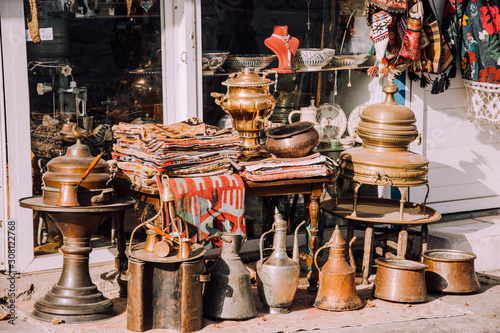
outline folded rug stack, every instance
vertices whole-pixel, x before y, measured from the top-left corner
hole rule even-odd
[[[157,187],[153,177],[156,173],[166,174],[172,177],[187,177],[208,176],[232,173],[233,169],[239,166],[234,162],[240,155],[238,148],[242,141],[230,129],[222,129],[206,124],[194,117],[184,121],[170,125],[154,124],[131,124],[123,123],[113,126],[113,134],[116,142],[113,146],[112,156],[117,162],[118,169],[117,176],[127,180],[137,185],[149,187]]]
[[[239,165],[245,168],[240,174],[242,178],[252,181],[257,182],[299,178],[320,177],[324,177],[333,174],[335,167],[335,162],[330,158],[315,152],[314,154],[299,158],[281,158],[273,157],[255,162],[240,162]]]

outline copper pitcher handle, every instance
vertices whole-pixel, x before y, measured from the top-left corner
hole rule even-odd
[[[260,260],[263,260],[263,245],[264,237],[268,234],[272,232],[275,232],[274,228],[274,224],[273,223],[273,228],[262,234],[260,238],[259,246],[260,256]]]
[[[354,236],[353,237],[350,241],[348,247],[349,245],[349,255],[350,263],[354,270],[356,270],[356,266],[352,250],[352,245],[357,238],[358,237]]]
[[[318,266],[317,261],[317,257],[320,252],[321,251],[326,248],[328,248],[330,244],[328,243],[325,244],[325,245],[319,248],[316,252],[314,256],[314,263],[318,271],[318,272],[322,273],[321,272]]]

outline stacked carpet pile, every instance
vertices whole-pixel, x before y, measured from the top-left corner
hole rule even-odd
[[[271,181],[287,179],[319,177],[325,177],[333,174],[335,167],[335,163],[331,158],[315,153],[304,157],[298,158],[282,158],[272,157],[267,159],[254,162],[239,162],[240,166],[244,167],[244,170],[240,173],[241,177],[254,182]]]
[[[113,134],[116,142],[113,146],[112,158],[117,162],[118,171],[116,176],[144,187],[156,187],[154,174],[166,174],[171,177],[201,177],[225,174],[231,174],[238,165],[234,162],[240,155],[238,148],[241,143],[241,139],[229,129],[221,129],[204,123],[197,118],[193,117],[185,121],[170,125],[154,124],[133,124],[123,123],[113,126]]]

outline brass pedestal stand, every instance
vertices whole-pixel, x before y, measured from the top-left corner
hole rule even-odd
[[[42,321],[52,321],[55,316],[67,323],[90,322],[105,319],[114,315],[112,302],[103,295],[92,282],[89,272],[89,255],[92,250],[90,243],[91,237],[98,226],[103,220],[107,213],[121,211],[134,207],[135,200],[126,198],[114,198],[111,204],[91,206],[63,207],[43,204],[41,196],[20,199],[20,206],[43,212],[50,216],[62,233],[64,242],[62,249],[63,255],[63,266],[59,280],[46,295],[35,303],[31,316]]]

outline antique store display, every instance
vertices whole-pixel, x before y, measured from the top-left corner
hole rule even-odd
[[[417,303],[424,302],[428,300],[425,278],[425,270],[429,265],[414,261],[401,259],[394,259],[381,258],[374,260],[378,265],[377,272],[374,283],[374,297],[390,301],[405,303]]]
[[[228,232],[223,232],[216,235],[222,242],[222,251],[220,256],[209,270],[210,276],[210,280],[206,285],[203,300],[204,315],[211,318],[224,319],[248,319],[257,316],[257,311],[252,294],[250,278],[250,274],[238,254],[243,244],[244,240],[242,236]]]
[[[481,288],[475,272],[474,266],[475,254],[470,252],[450,249],[434,249],[426,251],[422,254],[424,264],[429,265],[425,273],[426,285],[428,290],[433,291],[452,293],[468,293],[476,291]]]
[[[240,147],[243,157],[262,156],[266,156],[265,152],[261,151],[261,147],[259,143],[259,131],[264,128],[265,121],[269,118],[277,101],[269,92],[269,86],[275,83],[266,78],[267,73],[263,73],[262,76],[256,74],[254,68],[246,68],[241,72],[234,74],[230,74],[228,80],[221,83],[227,87],[227,94],[213,92],[211,96],[215,98],[215,103],[221,107],[232,119],[233,127],[237,130],[240,137],[243,141]]]
[[[358,191],[361,185],[365,184],[397,187],[401,193],[400,215],[398,219],[403,220],[403,209],[409,187],[427,185],[426,201],[429,190],[427,175],[429,161],[424,157],[408,150],[408,145],[420,136],[415,125],[416,119],[412,110],[395,102],[394,95],[399,90],[392,80],[382,90],[387,94],[384,102],[370,105],[363,110],[356,132],[363,142],[362,146],[349,149],[340,154],[340,170],[339,175],[346,180],[354,182],[354,200],[352,216],[356,216],[357,210]]]
[[[347,244],[341,235],[337,224],[328,243],[317,250],[314,257],[314,262],[319,272],[319,286],[317,295],[314,304],[315,307],[326,310],[335,311],[340,311],[353,310],[361,308],[363,304],[356,290],[355,275],[356,268],[352,251],[352,243],[356,240],[356,236],[352,238],[348,246],[350,265],[347,261],[346,256],[346,246]],[[317,260],[318,255],[322,249],[330,248],[328,259],[321,269],[318,267]]]
[[[89,255],[92,250],[90,240],[95,231],[107,215],[111,213],[118,213],[134,206],[135,200],[110,196],[113,190],[107,187],[112,176],[106,163],[100,160],[100,155],[96,158],[91,155],[88,147],[82,144],[79,137],[77,143],[69,148],[66,155],[54,158],[47,165],[47,172],[42,176],[45,185],[42,197],[38,196],[21,199],[19,204],[23,207],[44,212],[56,225],[63,235],[63,265],[60,279],[44,297],[36,302],[32,313],[32,317],[45,321],[52,321],[55,316],[69,323],[84,322],[106,319],[114,315],[112,302],[103,296],[91,280],[89,270]],[[120,218],[119,214],[115,214],[115,218]]]
[[[292,73],[295,71],[291,69],[294,57],[297,51],[299,45],[299,41],[296,37],[291,37],[288,31],[288,26],[285,25],[281,26],[274,26],[272,36],[264,40],[264,44],[276,54],[278,58],[279,64],[278,68],[272,68],[279,73]]]
[[[275,214],[272,229],[262,234],[260,240],[260,259],[257,263],[256,267],[257,277],[257,282],[259,297],[264,306],[260,311],[273,314],[283,314],[288,312],[298,286],[300,274],[298,240],[298,229],[305,224],[305,221],[299,224],[295,230],[292,259],[290,259],[286,252],[286,241],[287,223],[279,212],[275,207]],[[263,257],[263,244],[265,236],[274,231],[273,251],[270,256],[265,259]]]

